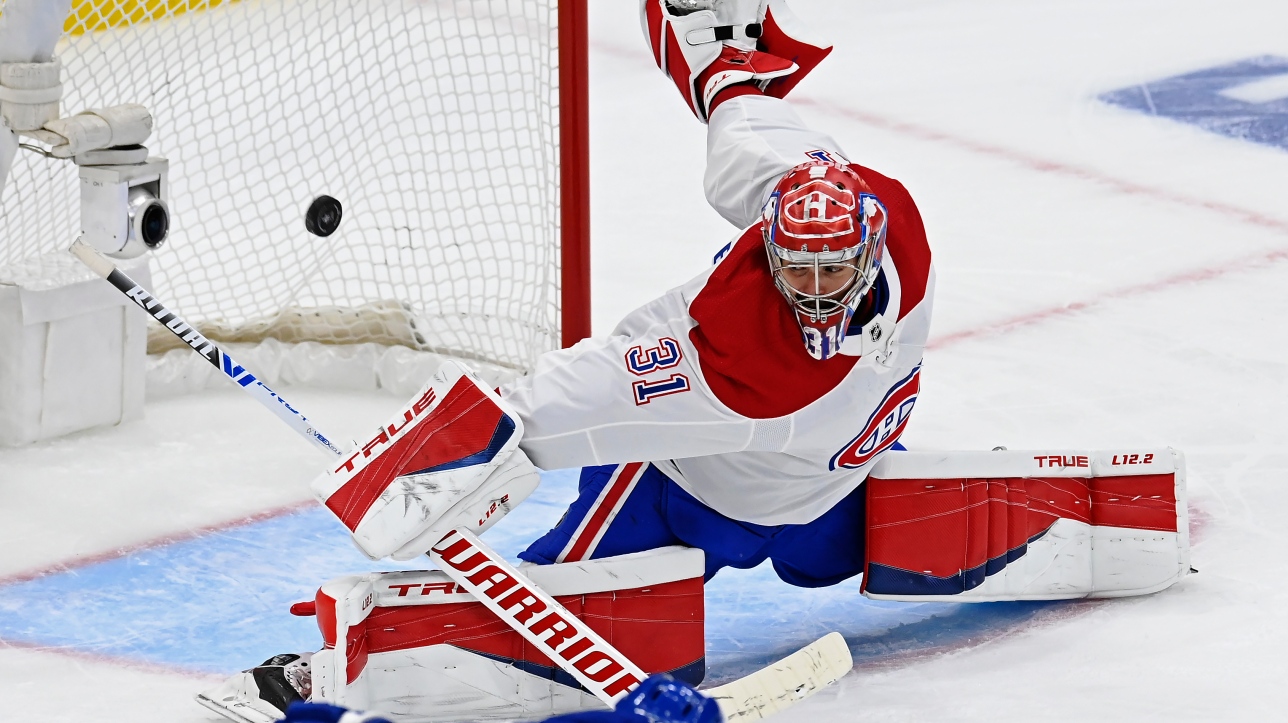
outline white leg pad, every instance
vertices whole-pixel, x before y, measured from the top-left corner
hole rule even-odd
[[[1183,455],[1173,449],[1089,451],[902,452],[884,456],[867,480],[867,543],[864,594],[875,599],[915,601],[972,601],[1039,600],[1140,595],[1164,590],[1190,572],[1188,523]]]
[[[313,700],[391,714],[402,720],[444,721],[542,718],[575,710],[602,709],[603,705],[542,655],[441,571],[349,575],[326,583],[317,593],[316,609],[326,648],[312,657]],[[668,672],[695,685],[701,680],[705,664],[702,581],[705,555],[695,548],[671,547],[621,557],[524,568],[524,574],[648,672]],[[572,638],[554,646],[562,652],[579,644]],[[533,618],[545,614],[532,606]]]

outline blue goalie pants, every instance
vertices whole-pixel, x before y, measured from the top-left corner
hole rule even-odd
[[[817,519],[805,524],[766,526],[731,519],[704,505],[650,463],[633,463],[582,468],[580,475],[579,494],[556,527],[531,544],[519,557],[540,565],[616,556],[673,545],[701,548],[706,554],[705,579],[710,580],[722,567],[749,569],[769,559],[781,580],[799,587],[825,587],[863,573],[865,532],[863,484]]]

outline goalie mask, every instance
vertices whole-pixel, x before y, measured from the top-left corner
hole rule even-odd
[[[845,164],[825,161],[813,161],[793,168],[780,180],[764,206],[761,225],[774,283],[789,303],[800,326],[807,351],[814,359],[825,360],[837,354],[856,310],[877,279],[885,248],[887,211],[864,181]]]

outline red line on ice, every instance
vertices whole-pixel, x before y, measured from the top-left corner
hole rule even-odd
[[[923,126],[807,97],[793,96],[794,102],[866,124],[919,139],[946,144],[962,150],[1004,159],[1036,172],[1053,174],[1108,186],[1118,191],[1193,208],[1199,208],[1219,214],[1238,222],[1288,234],[1288,221],[1230,204],[1119,179],[1092,169],[1045,159],[1001,146],[956,136]],[[977,327],[933,337],[927,345],[929,349],[937,349],[973,339],[994,336],[1094,308],[1107,301],[1131,298],[1187,285],[1203,283],[1236,273],[1265,267],[1288,259],[1288,250],[1271,250],[1248,255],[1215,267],[1210,266],[1100,293],[1094,298],[1028,312]]]
[[[76,556],[57,563],[5,576],[0,576],[0,587],[38,579],[49,575],[61,573],[128,556],[134,553],[165,546],[287,515],[314,506],[312,500],[273,508],[260,512],[226,521],[158,537],[92,555]]]
[[[1067,304],[1025,313],[970,329],[934,336],[926,346],[930,349],[940,349],[960,342],[1007,333],[1025,327],[1036,325],[1058,317],[1070,316],[1082,311],[1092,309],[1108,301],[1126,299],[1191,284],[1198,284],[1241,272],[1268,266],[1288,259],[1288,250],[1274,250],[1249,255],[1226,263],[1221,267],[1182,272],[1159,279],[1103,292],[1093,299],[1073,302]]]
[[[223,675],[179,666],[159,664],[126,657],[93,652],[67,647],[49,646],[0,638],[0,649],[12,649],[53,654],[78,660],[105,664],[148,673],[178,675],[203,680],[221,681],[227,677]]]
[[[960,149],[1004,159],[1038,172],[1055,174],[1106,185],[1123,192],[1178,204],[1191,208],[1198,207],[1228,216],[1249,224],[1288,233],[1288,221],[1230,204],[1124,180],[1087,168],[1041,158],[1001,146],[953,135],[924,126],[890,118],[840,105],[807,97],[793,96],[791,100],[798,105],[817,108],[830,113],[912,137],[951,145]]]

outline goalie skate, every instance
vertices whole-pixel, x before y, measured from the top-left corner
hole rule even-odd
[[[217,687],[196,695],[197,702],[216,713],[239,723],[275,723],[281,719],[290,703],[309,699],[311,684],[310,664],[312,653],[276,655],[255,668],[238,673]]]

